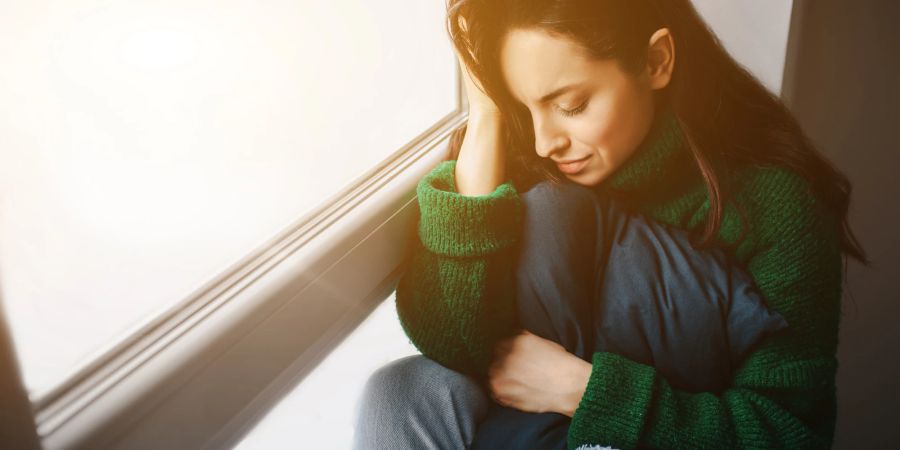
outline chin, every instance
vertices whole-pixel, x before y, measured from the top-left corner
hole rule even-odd
[[[587,171],[574,175],[563,175],[568,179],[573,182],[584,186],[591,187],[597,186],[605,179],[607,174],[606,174],[601,171],[595,170],[593,171]]]

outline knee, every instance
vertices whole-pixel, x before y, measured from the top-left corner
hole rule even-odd
[[[383,407],[408,389],[423,389],[419,387],[423,382],[421,375],[422,369],[426,367],[426,363],[419,354],[398,359],[380,367],[371,374],[364,385],[364,397],[369,404],[374,403],[379,407]]]
[[[363,392],[362,408],[391,409],[417,409],[438,407],[460,400],[476,404],[482,401],[480,387],[472,378],[444,367],[423,355],[412,355],[391,362],[377,369],[367,380]]]
[[[576,207],[585,205],[591,202],[593,194],[591,188],[571,182],[566,182],[556,183],[549,181],[543,181],[536,184],[522,195],[523,201],[530,205],[534,205],[539,207],[566,210]]]
[[[358,406],[354,448],[467,448],[473,437],[476,424],[486,415],[490,400],[474,379],[446,368],[422,355],[413,355],[392,362],[376,370],[367,380]]]
[[[570,182],[556,184],[549,181],[543,181],[535,185],[521,196],[525,207],[526,225],[535,230],[544,230],[558,233],[562,230],[567,230],[572,228],[574,224],[594,224],[598,213],[603,212],[603,199],[596,195],[591,188]]]
[[[587,256],[597,243],[598,233],[601,233],[609,216],[608,200],[595,193],[591,188],[569,182],[554,184],[545,180],[522,194],[524,207],[523,222],[523,251],[521,255],[539,273],[544,272],[544,266],[557,264],[559,259],[567,260],[577,255]],[[551,255],[558,255],[554,259]]]

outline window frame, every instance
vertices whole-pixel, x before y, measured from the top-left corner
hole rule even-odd
[[[159,317],[155,317],[75,371],[55,388],[28,396],[32,408],[19,408],[12,415],[32,423],[43,448],[220,448],[234,446],[276,403],[299,383],[394,290],[408,255],[406,245],[419,217],[415,184],[447,155],[446,144],[452,132],[466,121],[468,107],[458,63],[456,61],[456,108],[416,138],[245,257]],[[16,376],[10,393],[26,393],[21,377]],[[3,370],[18,376],[17,366]],[[12,344],[8,337],[0,337],[4,344]]]

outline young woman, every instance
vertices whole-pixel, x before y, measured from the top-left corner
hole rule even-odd
[[[404,329],[425,357],[404,360],[370,379],[397,400],[406,393],[421,405],[426,392],[432,409],[408,411],[373,402],[363,418],[386,406],[380,417],[393,420],[394,430],[385,430],[399,446],[417,437],[423,448],[459,448],[478,443],[478,425],[493,408],[485,396],[506,407],[525,412],[556,414],[570,418],[563,445],[572,448],[593,445],[666,448],[830,447],[834,428],[836,352],[840,312],[842,253],[867,262],[847,223],[850,183],[812,147],[785,107],[727,55],[687,0],[451,0],[448,9],[450,35],[468,72],[469,122],[451,143],[451,161],[442,164],[419,185],[421,217],[412,264],[397,289],[397,306]],[[697,238],[697,251],[720,248],[747,270],[770,307],[785,318],[790,328],[761,342],[741,362],[723,389],[697,392],[680,389],[656,367],[611,351],[594,351],[588,361],[556,342],[518,329],[515,270],[525,196],[548,179],[581,185],[661,224],[678,228]],[[365,447],[372,434],[361,420],[357,444]],[[638,265],[629,268],[638,274],[658,269]],[[710,274],[697,273],[700,284]]]

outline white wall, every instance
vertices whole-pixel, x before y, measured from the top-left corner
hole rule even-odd
[[[693,0],[694,5],[713,30],[727,50],[743,65],[749,69],[768,89],[777,95],[781,93],[782,79],[793,0]]]

